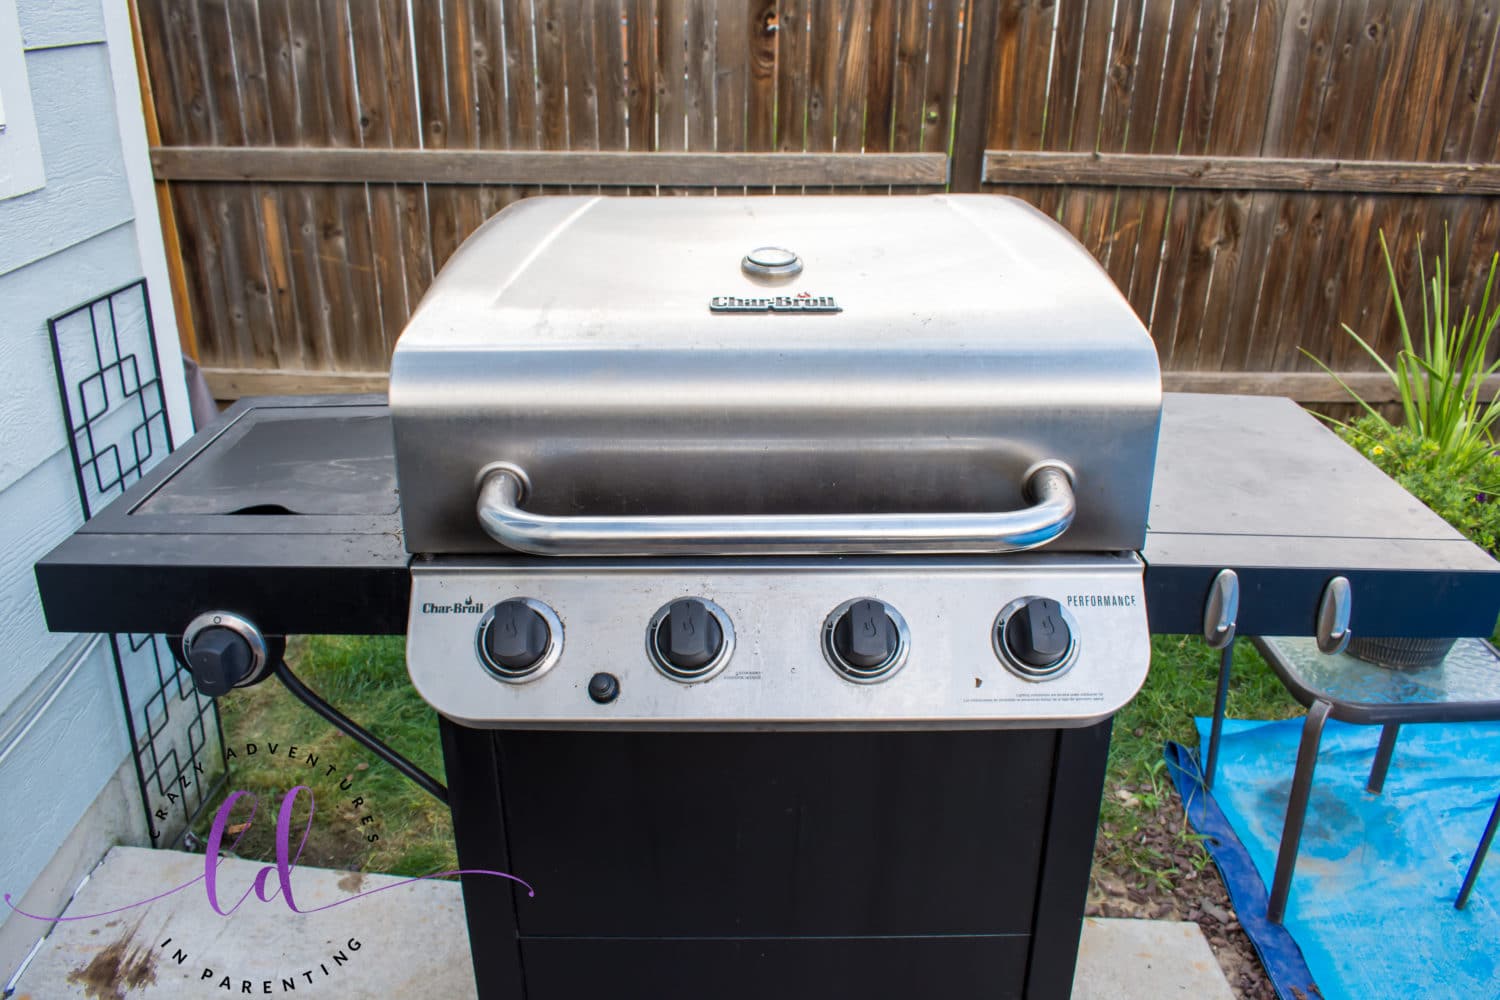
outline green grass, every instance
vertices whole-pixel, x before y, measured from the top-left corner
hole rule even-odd
[[[230,761],[229,789],[246,789],[260,796],[260,812],[236,850],[241,856],[264,860],[274,858],[273,826],[282,796],[296,783],[310,786],[315,797],[314,824],[302,862],[307,865],[418,876],[457,868],[447,808],[307,708],[273,680],[220,701],[226,745],[239,756]],[[286,656],[299,678],[327,701],[441,782],[443,766],[435,715],[410,686],[405,668],[403,637],[322,637],[295,638]],[[305,806],[293,823],[294,834],[305,821]],[[198,824],[199,836],[206,836],[211,815]],[[301,762],[309,753],[319,758],[315,768]],[[286,757],[289,746],[297,745],[298,761]],[[246,743],[258,744],[255,756],[246,756]]]
[[[317,804],[303,864],[416,876],[456,868],[448,810],[310,711],[273,680],[220,702],[227,745],[239,755],[231,764],[229,788],[250,790],[261,796],[262,812],[237,849],[240,856],[268,860],[275,856],[270,822],[283,794],[295,783],[312,787]],[[1195,637],[1154,638],[1152,668],[1142,692],[1116,719],[1102,819],[1099,859],[1117,872],[1166,885],[1176,864],[1144,836],[1160,805],[1171,797],[1161,755],[1165,740],[1197,744],[1192,718],[1211,713],[1219,658]],[[402,638],[313,637],[295,640],[287,653],[294,670],[313,690],[441,781],[442,763],[435,716],[408,683]],[[1248,642],[1238,643],[1228,709],[1230,717],[1288,718],[1301,712]],[[286,758],[286,747],[297,744],[299,759],[312,752],[320,759],[316,769]],[[243,754],[246,742],[261,747],[253,758]],[[265,752],[271,742],[279,747],[274,755]]]
[[[1158,805],[1171,797],[1162,752],[1167,739],[1192,746],[1198,742],[1193,718],[1212,714],[1220,656],[1195,636],[1155,636],[1150,671],[1142,691],[1115,719],[1106,789],[1101,811],[1100,861],[1117,872],[1166,885],[1173,873],[1173,862],[1145,837],[1146,828],[1154,823]],[[1284,689],[1249,641],[1237,640],[1226,715],[1233,718],[1280,719],[1298,716],[1303,710]],[[1207,862],[1207,855],[1200,850],[1192,852],[1200,865]]]

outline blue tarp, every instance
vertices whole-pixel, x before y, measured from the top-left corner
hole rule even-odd
[[[1486,867],[1464,912],[1452,906],[1500,786],[1500,724],[1416,725],[1403,728],[1382,795],[1364,791],[1380,729],[1329,723],[1324,734],[1300,853],[1283,930],[1263,920],[1267,889],[1271,882],[1301,728],[1301,719],[1280,722],[1226,721],[1214,794],[1206,799],[1199,784],[1196,752],[1169,743],[1167,761],[1195,829],[1218,842],[1207,844],[1228,885],[1241,921],[1259,949],[1280,995],[1287,1000],[1310,998],[1500,998],[1500,844]],[[1208,720],[1199,719],[1200,743],[1206,744]]]

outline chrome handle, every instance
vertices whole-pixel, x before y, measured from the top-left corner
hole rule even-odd
[[[781,515],[715,516],[599,516],[559,517],[528,512],[520,507],[526,488],[524,473],[511,465],[495,465],[483,474],[477,504],[479,522],[488,535],[512,550],[543,556],[644,556],[756,554],[909,554],[1014,552],[1037,548],[1059,537],[1071,525],[1077,508],[1069,475],[1058,465],[1041,465],[1029,476],[1026,486],[1034,505],[1016,511],[962,514]]]
[[[1335,576],[1329,580],[1321,597],[1316,623],[1317,645],[1322,653],[1331,654],[1343,652],[1351,637],[1350,623],[1352,608],[1352,589],[1349,581],[1344,576]]]
[[[1237,575],[1232,569],[1224,569],[1214,578],[1205,607],[1203,625],[1203,636],[1206,643],[1211,649],[1220,650],[1227,648],[1233,641],[1236,631],[1240,592]]]

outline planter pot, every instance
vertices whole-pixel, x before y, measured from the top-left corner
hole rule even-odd
[[[1349,654],[1359,659],[1381,666],[1397,669],[1419,669],[1435,666],[1443,660],[1456,642],[1456,638],[1411,638],[1359,637],[1352,637],[1346,649]]]

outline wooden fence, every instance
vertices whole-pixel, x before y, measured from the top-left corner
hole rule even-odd
[[[1500,237],[1500,80],[1493,57],[1499,13],[1489,0],[497,0],[136,0],[153,121],[154,161],[181,250],[179,295],[192,322],[187,340],[223,396],[265,391],[377,387],[405,318],[444,259],[484,217],[525,195],[572,190],[632,195],[804,191],[986,191],[1016,194],[1054,215],[1096,255],[1153,331],[1171,387],[1282,392],[1311,402],[1339,399],[1339,390],[1297,350],[1303,347],[1347,372],[1371,367],[1338,325],[1345,321],[1389,352],[1396,332],[1377,235],[1384,229],[1403,281],[1414,282],[1416,246],[1434,250],[1449,227],[1461,293],[1473,297]]]

